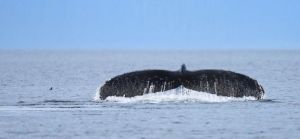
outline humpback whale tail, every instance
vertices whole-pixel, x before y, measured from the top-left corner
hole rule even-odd
[[[101,87],[99,91],[100,95],[100,99],[105,99],[109,96],[118,96],[131,97],[145,94],[150,93],[161,92],[177,88],[180,86],[193,90],[215,94],[219,96],[240,97],[248,96],[252,96],[258,99],[262,99],[264,92],[262,86],[257,83],[257,81],[247,76],[242,74],[229,71],[221,70],[206,70],[188,71],[184,63],[181,67],[179,72],[174,71],[160,70],[145,70],[132,72],[117,76],[108,81]]]

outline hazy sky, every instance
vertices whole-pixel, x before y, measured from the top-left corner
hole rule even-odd
[[[41,48],[140,48],[192,48],[290,48],[300,48],[300,0],[188,0],[77,0],[0,0],[0,48]]]

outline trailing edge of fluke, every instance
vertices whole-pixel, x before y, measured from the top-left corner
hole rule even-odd
[[[193,90],[215,94],[219,96],[238,97],[251,96],[257,99],[262,99],[265,92],[262,86],[255,80],[243,74],[237,73],[231,71],[219,70],[206,70],[188,71],[183,63],[179,71],[155,70],[147,70],[137,71],[131,72],[116,76],[108,81],[101,87],[99,91],[100,95],[100,99],[105,99],[109,96],[117,96],[132,97],[149,93],[161,92],[164,91],[174,89],[180,86]]]

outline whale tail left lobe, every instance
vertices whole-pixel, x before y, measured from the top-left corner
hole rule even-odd
[[[167,71],[163,70],[147,70],[143,71],[138,71],[124,74],[116,77],[106,82],[100,89],[100,99],[104,99],[109,96],[120,96],[131,97],[144,94],[151,93],[173,89],[179,86],[180,85],[178,81],[177,82],[178,77],[176,72]]]

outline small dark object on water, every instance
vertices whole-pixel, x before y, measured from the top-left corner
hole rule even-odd
[[[105,99],[109,96],[117,96],[132,97],[149,93],[161,92],[177,88],[181,86],[192,90],[214,94],[219,96],[238,97],[250,96],[254,97],[258,100],[263,98],[264,92],[263,86],[259,85],[257,81],[243,74],[237,73],[230,71],[210,69],[212,70],[206,70],[188,71],[183,63],[179,71],[155,70],[149,70],[137,71],[123,74],[115,77],[108,81],[99,89],[100,99]]]
[[[53,90],[53,87],[50,87],[49,90]]]
[[[16,103],[25,103],[25,101],[19,101]]]

